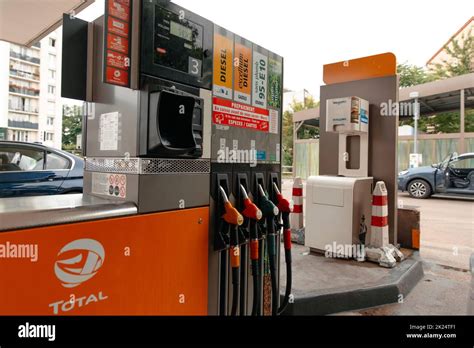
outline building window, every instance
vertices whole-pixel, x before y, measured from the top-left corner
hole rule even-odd
[[[56,91],[56,87],[54,86],[48,85],[48,93],[54,95],[55,95]]]
[[[56,40],[52,38],[49,39],[49,44],[51,47],[55,47],[56,45]]]
[[[56,113],[56,106],[54,102],[48,102],[48,107],[47,111],[48,115],[55,115]]]
[[[50,132],[45,132],[45,141],[53,141],[53,138],[54,134]]]
[[[47,117],[47,125],[54,125],[54,117]]]
[[[55,70],[51,70],[50,68],[49,73],[49,78],[51,79],[55,79],[56,77],[56,72]]]
[[[56,66],[56,56],[52,54],[49,54],[49,67],[51,68],[55,68]]]

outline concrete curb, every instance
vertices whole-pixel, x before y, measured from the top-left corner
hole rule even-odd
[[[353,310],[357,310],[397,302],[408,294],[424,276],[421,260],[408,259],[395,267],[388,275],[377,282],[362,284],[340,288],[318,290],[313,292],[309,292],[299,297],[295,297],[294,303],[288,305],[284,315],[324,315]]]

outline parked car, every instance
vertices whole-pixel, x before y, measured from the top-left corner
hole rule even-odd
[[[413,198],[427,198],[434,194],[467,195],[474,195],[474,153],[468,153],[460,155],[454,153],[447,156],[441,163],[428,166],[408,169],[399,173],[398,180],[398,189],[402,191],[407,191]]]
[[[44,146],[40,144],[9,141],[0,141],[0,197],[47,195],[71,193],[82,193],[83,187],[83,177],[84,161],[80,158],[69,153]]]

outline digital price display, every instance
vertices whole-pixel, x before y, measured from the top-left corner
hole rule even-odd
[[[203,48],[203,34],[204,30],[202,26],[178,15],[156,4],[155,9],[154,55],[154,64],[161,65],[198,77],[202,77]]]

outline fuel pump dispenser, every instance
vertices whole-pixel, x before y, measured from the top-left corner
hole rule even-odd
[[[21,241],[32,237],[42,245],[42,260],[34,268],[17,263],[6,277],[20,269],[23,275],[10,283],[20,282],[21,296],[4,288],[2,294],[1,313],[33,315],[58,314],[103,315],[261,315],[271,291],[274,306],[278,306],[279,242],[275,219],[277,209],[267,196],[264,178],[274,177],[279,185],[281,169],[281,131],[283,88],[283,58],[259,45],[239,36],[168,0],[106,0],[104,15],[89,23],[71,14],[63,14],[63,34],[62,97],[85,101],[85,115],[82,147],[85,155],[84,194],[76,197],[66,220],[60,206],[65,200],[45,199],[45,209],[34,199],[22,210],[34,217],[42,215],[41,223],[27,225],[28,230],[15,231],[24,227],[19,213],[10,227]],[[83,266],[78,260],[87,254],[94,259],[100,258],[86,285],[79,285]],[[270,254],[272,289],[265,289],[262,279],[265,250]],[[70,303],[71,283],[78,298],[95,298],[94,304]],[[33,284],[37,272],[45,275],[47,285]],[[32,297],[29,292],[33,287],[39,293]],[[168,246],[179,245],[178,251]]]
[[[224,181],[228,183],[228,198],[244,217],[244,223],[239,227],[240,263],[240,286],[238,315],[261,315],[265,304],[264,298],[270,297],[270,290],[265,290],[263,279],[265,250],[268,242],[266,236],[271,234],[274,275],[276,280],[279,269],[279,251],[274,222],[275,214],[271,218],[273,223],[269,224],[271,233],[268,233],[265,215],[260,202],[260,194],[254,178],[261,178],[260,184],[265,188],[264,179],[273,173],[279,179],[281,171],[281,132],[283,77],[283,58],[248,40],[218,25],[214,25],[212,93],[211,152],[211,200],[210,204],[211,218],[211,240],[210,264],[217,265],[210,274],[210,293],[219,294],[219,301],[211,301],[210,306],[217,306],[219,315],[235,314],[233,310],[235,291],[230,291],[229,274],[233,271],[226,262],[231,246],[220,241],[222,234],[219,230],[219,220],[221,205],[220,198],[215,192],[215,186]],[[273,291],[278,298],[279,290],[277,280]]]
[[[222,315],[262,314],[264,293],[260,277],[263,273],[264,237],[271,253],[274,284],[272,292],[278,298],[279,249],[274,216],[262,225],[259,210],[252,200],[260,200],[251,183],[256,175],[263,178],[273,175],[279,181],[281,169],[281,131],[283,84],[283,58],[268,50],[215,24],[208,20],[167,0],[126,1],[107,0],[105,15],[90,23],[65,15],[63,21],[65,43],[63,51],[77,52],[74,64],[63,66],[63,82],[67,97],[88,101],[83,147],[85,155],[84,193],[119,202],[134,202],[140,214],[173,212],[176,222],[188,210],[203,208],[208,212],[209,223],[208,240],[208,313]],[[87,76],[84,84],[71,84],[73,71],[77,76],[77,66],[87,67],[84,72]]]

